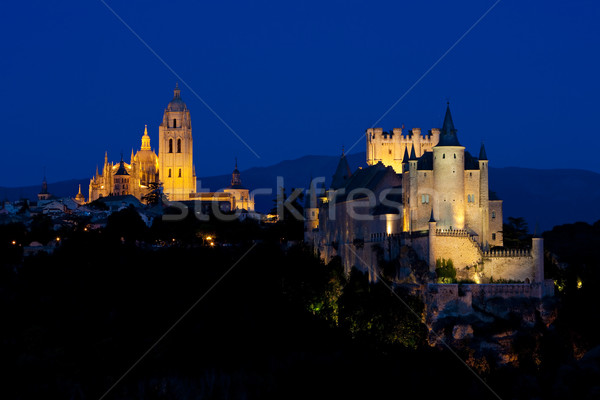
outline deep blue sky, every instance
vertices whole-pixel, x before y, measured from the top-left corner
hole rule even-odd
[[[350,147],[495,1],[380,2],[376,1],[260,2],[106,1],[262,158],[258,159],[181,84],[183,97],[192,113],[195,163],[198,177],[230,172],[236,155],[241,168],[271,164],[309,154],[339,154],[342,146]],[[158,126],[177,79],[99,0],[51,2],[6,2],[0,15],[0,85],[1,152],[0,161],[0,186],[16,186],[40,183],[45,165],[49,182],[91,176],[107,150],[111,159],[117,161],[122,150],[128,159],[132,147],[139,148],[144,123],[148,125],[153,147],[157,146]],[[399,126],[429,128],[441,126],[446,102],[449,98],[460,141],[475,154],[484,139],[491,165],[549,168],[583,168],[600,172],[598,160],[600,105],[600,4],[596,1],[560,1],[530,2],[502,0],[378,125],[388,129]],[[364,139],[353,151],[365,151]]]

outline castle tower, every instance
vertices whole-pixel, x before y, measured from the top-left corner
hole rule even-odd
[[[417,215],[418,199],[418,177],[417,164],[418,160],[415,153],[415,146],[413,146],[410,155],[408,162],[409,168],[409,220],[410,222],[409,231],[412,232],[414,231],[417,224],[417,220],[418,214]]]
[[[479,157],[480,180],[479,185],[480,190],[479,195],[479,199],[481,218],[481,243],[485,250],[488,248],[490,239],[489,226],[489,186],[488,163],[488,159],[483,142],[482,141]]]
[[[465,211],[464,168],[465,162],[464,155],[465,147],[461,146],[457,137],[448,103],[446,112],[438,144],[433,149],[434,200],[433,210],[437,220],[437,227],[443,229],[465,229]]]
[[[347,159],[343,151],[339,161],[330,186],[332,190],[336,190],[341,188],[345,186],[347,181],[352,175]]]
[[[168,199],[172,201],[188,200],[191,193],[196,193],[196,178],[193,163],[193,147],[191,121],[189,110],[181,98],[179,86],[175,86],[173,98],[164,111],[163,120],[159,127],[159,179],[163,183],[164,193],[168,195]]]

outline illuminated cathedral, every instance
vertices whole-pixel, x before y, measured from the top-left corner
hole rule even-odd
[[[193,200],[212,201],[216,199],[228,202],[230,210],[241,209],[254,212],[254,201],[248,190],[241,185],[241,176],[236,164],[232,176],[231,186],[219,193],[196,193],[196,175],[193,160],[193,144],[190,112],[182,99],[178,85],[175,86],[173,98],[164,110],[162,122],[159,127],[159,139],[158,156],[152,148],[146,125],[139,150],[135,155],[132,149],[129,163],[124,162],[122,154],[119,163],[109,162],[106,152],[101,174],[98,169],[89,184],[89,202],[108,196],[132,195],[141,200],[151,189],[152,185],[161,182],[164,193],[169,201],[180,201]]]

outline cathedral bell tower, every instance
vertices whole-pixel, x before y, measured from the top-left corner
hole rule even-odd
[[[163,185],[164,193],[168,195],[168,199],[172,201],[189,200],[191,193],[196,193],[196,178],[193,163],[193,146],[191,122],[189,110],[181,98],[180,89],[176,83],[173,98],[164,111],[163,120],[159,127],[159,178]]]

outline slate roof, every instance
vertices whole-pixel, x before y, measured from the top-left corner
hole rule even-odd
[[[429,151],[423,154],[418,160],[417,165],[417,170],[433,170],[433,152]],[[474,157],[466,150],[464,154],[465,160],[465,167],[464,165],[465,170],[479,170],[479,166],[478,159]]]
[[[448,104],[442,128],[440,132],[440,138],[437,146],[461,146],[456,135],[457,131],[454,126],[449,106],[449,102]]]
[[[347,183],[348,179],[353,175],[351,171],[348,163],[345,154],[342,154],[339,161],[335,172],[332,179],[331,188],[335,190],[344,187]]]

